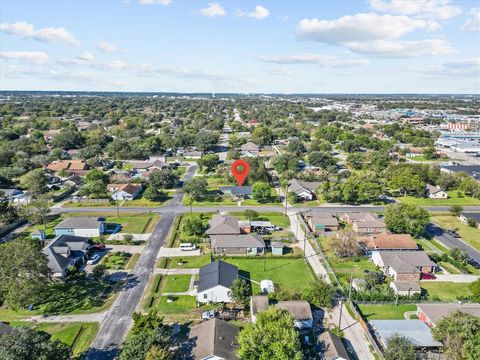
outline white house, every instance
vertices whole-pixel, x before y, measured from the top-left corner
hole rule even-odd
[[[429,198],[432,199],[446,199],[448,198],[448,194],[440,188],[436,186],[433,186],[429,184],[427,184],[426,187],[426,192]]]
[[[209,303],[232,302],[231,284],[238,278],[238,267],[223,261],[218,260],[200,268],[199,276],[199,280],[195,282],[197,293],[197,301],[200,303]]]
[[[104,233],[105,229],[105,224],[102,218],[96,217],[72,217],[64,220],[54,227],[56,236],[67,235],[71,235],[87,237],[99,237]]]
[[[12,203],[27,203],[31,200],[31,196],[28,193],[18,189],[0,189],[0,192],[3,192],[5,197]]]
[[[140,184],[126,183],[128,184],[108,184],[107,189],[112,192],[111,198],[114,200],[118,200],[120,201],[127,200],[129,201],[134,199],[138,196],[142,189],[142,185]]]

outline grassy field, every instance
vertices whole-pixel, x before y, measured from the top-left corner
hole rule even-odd
[[[265,221],[270,221],[274,225],[280,227],[284,230],[290,226],[290,221],[288,217],[284,213],[278,212],[259,212],[259,216],[258,220]],[[245,220],[247,219],[244,212],[240,211],[236,211],[234,212],[230,212],[229,215],[233,216],[241,220]]]
[[[362,305],[359,304],[358,306],[363,315],[369,320],[397,320],[404,319],[404,313],[408,311],[416,311],[416,304],[405,304],[397,306],[393,304],[383,305],[372,305],[368,304]]]
[[[112,252],[110,253],[109,253],[103,258],[101,262],[102,264],[106,265],[107,269],[113,270],[117,270],[124,269],[132,256],[132,254],[125,252]]]
[[[171,303],[167,303],[168,296],[161,296],[158,298],[158,302],[155,307],[159,310],[160,314],[167,314],[172,315],[177,314],[181,316],[192,310],[196,309],[196,298],[193,296],[173,296],[174,301]]]
[[[162,289],[163,293],[185,292],[188,291],[191,278],[191,275],[169,275],[163,277],[164,284]]]
[[[130,260],[125,267],[126,270],[130,270],[133,269],[140,256],[140,254],[136,253],[134,255],[133,253],[130,259]]]
[[[99,327],[97,323],[74,322],[70,323],[37,323],[36,326],[38,330],[43,331],[52,335],[52,340],[58,340],[71,347],[73,356],[76,357],[80,357],[87,350],[97,334]],[[25,326],[31,326],[32,322],[21,322],[17,321],[9,324],[14,327]]]
[[[449,206],[456,205],[467,206],[471,206],[480,205],[480,199],[476,199],[465,195],[460,191],[460,197],[457,190],[453,190],[451,191],[447,191],[449,198],[447,199],[440,199],[420,198],[409,196],[395,198],[400,202],[410,204],[414,204],[418,206]]]
[[[422,289],[428,291],[429,299],[437,298],[442,301],[448,301],[459,300],[471,296],[468,283],[437,282],[421,281],[420,285]]]
[[[152,231],[159,218],[157,214],[145,212],[143,213],[123,213],[120,209],[120,218],[115,215],[112,216],[112,213],[69,213],[62,216],[67,217],[96,216],[104,217],[106,223],[110,223],[119,224],[122,226],[121,232],[128,233],[148,233]]]
[[[21,320],[22,316],[41,315],[79,314],[101,312],[110,306],[113,299],[113,294],[115,289],[113,285],[101,282],[96,282],[89,279],[80,279],[78,280],[68,280],[65,284],[59,283],[53,285],[47,290],[48,294],[42,302],[35,304],[34,311],[23,310],[15,311],[5,308],[0,308],[0,320]]]
[[[239,268],[239,274],[257,282],[267,279],[272,280],[275,284],[279,284],[282,288],[300,291],[304,289],[306,285],[315,280],[314,276],[308,264],[303,259],[293,258],[288,259],[274,258],[227,258],[224,260],[235,265]],[[261,288],[256,284],[252,283],[253,292],[258,294]]]
[[[196,256],[178,257],[174,257],[169,259],[167,266],[169,268],[185,268],[183,269],[199,268],[205,265],[210,263],[210,255],[203,255],[201,256]],[[181,265],[178,264],[179,260],[183,260]]]
[[[121,206],[122,207],[157,207],[161,206],[166,202],[171,199],[171,197],[167,195],[163,201],[153,201],[146,199],[142,197],[137,199],[132,200],[123,202]]]
[[[446,230],[452,229],[456,229],[458,233],[462,238],[465,241],[478,250],[480,250],[480,229],[471,227],[462,223],[458,218],[452,215],[448,215],[435,215],[430,218],[436,224]]]

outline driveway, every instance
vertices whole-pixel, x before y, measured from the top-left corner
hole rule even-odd
[[[146,246],[142,245],[110,245],[106,242],[106,249],[110,252],[125,252],[133,254],[138,253],[142,253]]]
[[[180,248],[170,248],[162,247],[159,252],[157,258],[164,257],[182,257],[197,256],[201,255],[201,253],[199,249],[192,251],[181,251]]]
[[[124,235],[131,235],[133,236],[133,240],[146,241],[150,238],[151,234],[150,233],[142,234],[135,234],[119,233],[115,233],[117,234],[112,234],[108,237],[107,241],[110,240],[124,240],[122,239],[126,236]]]
[[[424,282],[426,283],[431,281],[438,282],[446,282],[465,283],[470,283],[475,281],[480,278],[480,276],[476,275],[458,274],[437,274],[435,279],[425,280]]]

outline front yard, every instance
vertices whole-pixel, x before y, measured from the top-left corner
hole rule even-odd
[[[190,275],[169,275],[163,277],[164,284],[163,287],[163,293],[170,293],[187,292],[189,288],[190,281],[192,276]]]
[[[428,297],[430,300],[437,299],[441,301],[455,301],[464,299],[470,297],[472,295],[469,289],[469,283],[455,283],[449,282],[425,281],[421,281],[420,285],[422,289],[428,291]]]
[[[262,221],[270,221],[274,225],[279,227],[283,229],[287,229],[290,225],[290,218],[283,213],[279,212],[258,212],[259,216],[257,220]],[[245,212],[239,211],[232,212],[228,214],[241,220],[246,220]]]
[[[455,229],[465,242],[469,243],[472,246],[478,250],[480,250],[480,229],[468,226],[464,224],[456,217],[452,215],[448,214],[443,214],[441,215],[434,215],[430,218],[434,223],[446,230]]]
[[[159,219],[159,216],[156,214],[148,212],[140,213],[123,213],[120,209],[120,217],[115,216],[111,213],[69,213],[61,215],[65,218],[69,217],[88,216],[99,216],[105,218],[105,223],[120,224],[122,228],[120,232],[125,233],[148,233],[152,232],[155,226]]]
[[[400,305],[390,304],[375,305],[367,304],[356,304],[366,319],[371,320],[400,320],[405,318],[404,313],[408,311],[416,311],[416,304],[404,304]]]
[[[169,258],[167,262],[167,268],[173,268],[186,269],[199,268],[210,263],[210,255],[203,255],[201,256],[195,256],[177,257]],[[183,263],[179,264],[179,262],[181,259]]]
[[[121,270],[126,268],[126,266],[129,262],[132,257],[132,254],[125,252],[112,252],[110,253],[109,253],[102,259],[101,264],[103,264],[110,270]]]
[[[456,205],[467,206],[471,206],[480,205],[480,199],[473,198],[464,194],[456,190],[448,191],[449,199],[440,199],[420,198],[411,196],[399,197],[395,198],[400,202],[410,204],[414,204],[418,206],[449,206]]]

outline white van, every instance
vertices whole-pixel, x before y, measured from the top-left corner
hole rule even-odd
[[[197,249],[196,245],[195,244],[187,243],[180,243],[180,245],[179,247],[181,251],[192,251]]]

